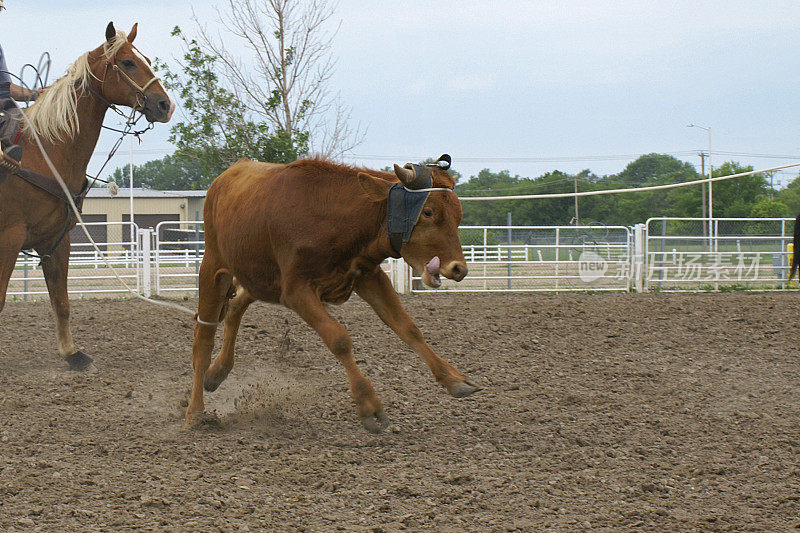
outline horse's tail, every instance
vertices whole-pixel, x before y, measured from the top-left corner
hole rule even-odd
[[[798,270],[800,266],[800,216],[799,214],[795,221],[794,231],[793,238],[793,245],[792,264],[789,275],[790,281],[794,275]]]

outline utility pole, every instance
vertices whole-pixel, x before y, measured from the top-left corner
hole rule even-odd
[[[770,188],[769,197],[771,201],[773,199],[774,191],[774,187],[773,183],[774,173],[776,171],[768,171],[770,183]]]
[[[702,205],[702,217],[704,220],[707,216],[706,189],[706,184],[705,181],[702,185],[701,201]],[[701,174],[705,179],[705,160],[707,155],[705,152],[701,151],[699,155],[701,159]],[[708,233],[708,229],[705,223],[702,223],[703,231],[704,243]]]
[[[576,226],[580,225],[579,215],[578,202],[578,195],[577,197],[578,190],[577,179],[577,175],[575,175],[574,178],[574,192],[577,194],[574,196],[575,212],[575,216]]]
[[[713,188],[712,181],[708,181],[708,233],[709,237],[713,236],[713,231],[712,227],[713,221]],[[707,127],[690,123],[687,127],[697,127],[707,132],[708,136],[708,155],[707,155],[709,162],[709,179],[713,178],[713,169],[711,161],[711,126]],[[715,248],[717,244],[715,240],[714,246]],[[708,245],[712,245],[710,241]]]
[[[702,185],[702,217],[706,218],[707,211],[706,204],[706,185],[704,182]],[[705,178],[705,161],[707,154],[701,151],[698,155],[700,156],[701,160],[701,175]]]

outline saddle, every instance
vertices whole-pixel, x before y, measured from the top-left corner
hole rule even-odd
[[[8,156],[4,151],[9,146],[17,143],[21,134],[22,112],[10,98],[0,98],[0,145],[3,149],[0,153],[0,185],[10,173],[15,175],[32,185],[44,191],[67,204],[69,203],[66,195],[56,180],[52,177],[21,167],[18,161]],[[81,191],[70,195],[80,211],[85,196],[88,191],[88,181],[86,181]]]

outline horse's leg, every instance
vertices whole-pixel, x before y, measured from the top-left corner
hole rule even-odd
[[[419,329],[414,323],[402,306],[396,292],[387,276],[380,268],[375,271],[358,278],[355,287],[356,292],[369,304],[383,321],[407,344],[425,361],[437,381],[454,397],[465,397],[479,390],[477,386],[470,383],[464,375],[433,351],[426,341]]]
[[[186,413],[186,427],[192,427],[201,421],[204,410],[203,387],[205,376],[209,366],[214,343],[214,338],[222,310],[232,283],[232,276],[214,260],[214,253],[211,249],[207,249],[199,271],[199,296],[197,322],[195,327],[192,357],[194,373],[191,397]]]
[[[298,313],[310,326],[314,328],[330,350],[344,366],[348,376],[351,392],[357,406],[358,413],[365,428],[374,433],[380,432],[388,423],[381,404],[370,382],[360,371],[353,356],[353,346],[351,338],[345,327],[330,316],[312,287],[302,283],[284,287],[281,303]]]
[[[23,244],[25,237],[25,230],[21,227],[15,227],[7,230],[0,234],[0,312],[4,307],[8,286],[17,258]]]
[[[42,261],[42,268],[49,294],[51,304],[56,316],[56,324],[59,355],[68,363],[70,370],[83,371],[93,367],[92,358],[75,348],[70,328],[70,305],[67,292],[68,284],[68,275],[70,246],[69,237],[65,236],[50,256]]]
[[[244,288],[237,286],[237,295],[229,301],[229,307],[224,319],[223,345],[219,354],[207,373],[204,382],[205,391],[215,391],[226,378],[234,364],[234,351],[236,338],[243,314],[254,300]]]

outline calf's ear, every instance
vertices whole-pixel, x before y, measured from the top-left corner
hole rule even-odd
[[[389,191],[392,187],[392,183],[386,181],[362,172],[358,173],[359,184],[369,198],[374,201],[384,201],[388,196]]]

